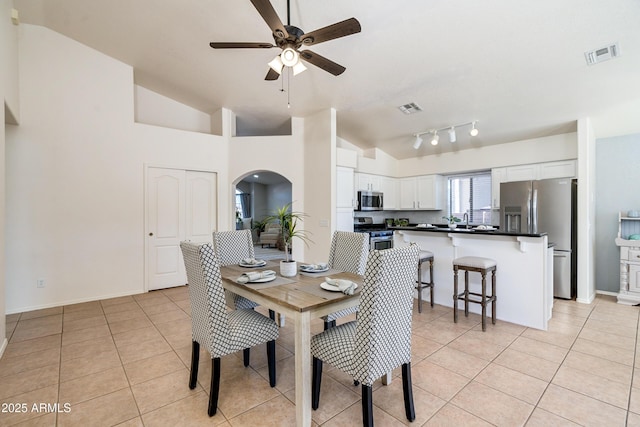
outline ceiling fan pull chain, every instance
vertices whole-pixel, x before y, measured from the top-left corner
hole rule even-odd
[[[291,67],[286,67],[288,68],[287,77],[287,87],[288,85],[287,94],[287,106],[289,110],[291,108],[290,101],[290,96],[291,90],[290,91],[291,74]]]

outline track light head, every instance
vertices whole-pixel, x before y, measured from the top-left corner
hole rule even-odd
[[[413,148],[417,150],[418,149],[419,149],[423,141],[423,140],[420,135],[416,135],[416,139],[413,145]]]
[[[431,140],[431,144],[435,146],[436,145],[437,145],[439,140],[439,136],[436,130],[435,132],[434,130],[433,135],[433,136]]]
[[[456,137],[455,128],[453,125],[448,131],[449,139],[450,143],[452,143],[456,142],[457,138]]]
[[[472,136],[477,136],[479,132],[477,128],[475,127],[476,121],[473,121],[472,124],[472,128],[469,132],[469,135]]]

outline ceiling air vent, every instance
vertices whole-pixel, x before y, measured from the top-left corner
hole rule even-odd
[[[422,111],[422,108],[418,105],[417,104],[412,102],[412,103],[405,104],[398,107],[398,109],[404,113],[405,114],[413,114]]]
[[[620,51],[618,43],[614,43],[601,48],[586,52],[585,53],[585,58],[588,65],[592,65],[620,56]]]

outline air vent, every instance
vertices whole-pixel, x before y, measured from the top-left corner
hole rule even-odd
[[[585,58],[588,65],[593,65],[620,56],[620,51],[618,43],[614,43],[601,48],[586,52],[585,53]]]
[[[398,107],[398,109],[404,113],[405,114],[413,114],[422,111],[422,108],[418,105],[417,104],[412,102],[412,103],[405,104]]]

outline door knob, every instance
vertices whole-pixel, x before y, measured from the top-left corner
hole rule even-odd
[[[153,233],[151,232],[150,231],[149,236],[153,236]]]

